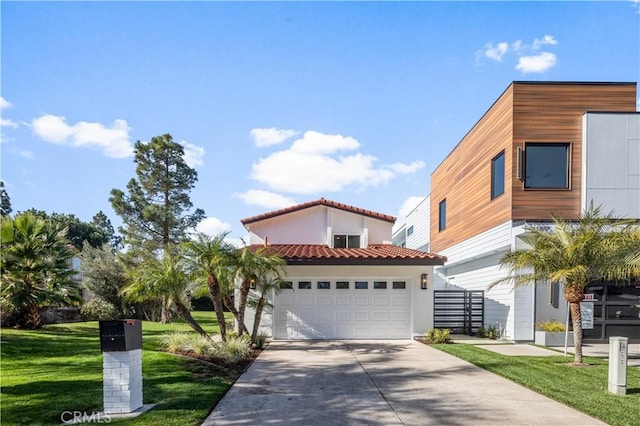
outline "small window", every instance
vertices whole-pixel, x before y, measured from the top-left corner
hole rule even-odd
[[[349,282],[347,281],[340,281],[336,282],[336,289],[349,289]]]
[[[355,284],[355,289],[368,289],[368,282],[364,281],[356,281]]]
[[[330,282],[326,281],[318,281],[317,284],[317,289],[330,289]]]
[[[560,284],[557,282],[552,282],[549,286],[549,301],[551,306],[555,308],[559,308],[560,288]]]
[[[505,179],[505,154],[503,150],[499,155],[493,158],[491,164],[491,200],[496,198],[504,193]]]
[[[282,289],[293,289],[293,283],[290,281],[282,281],[280,287]]]
[[[394,281],[393,284],[393,289],[406,289],[406,282],[404,281]]]
[[[311,289],[312,287],[311,282],[309,281],[302,281],[298,282],[298,288],[301,289]]]
[[[374,289],[386,289],[387,287],[387,282],[385,281],[374,281]]]
[[[446,199],[443,199],[439,204],[439,231],[443,231],[446,227]]]
[[[524,153],[524,166],[525,172],[524,187],[527,189],[569,189],[569,143],[526,143]]]
[[[410,226],[407,230],[406,235],[409,236],[413,234],[414,230],[413,224],[412,226]]]
[[[333,248],[360,248],[360,235],[356,235],[336,234],[333,238]]]

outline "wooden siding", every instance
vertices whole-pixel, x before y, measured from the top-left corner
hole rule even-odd
[[[512,170],[513,156],[510,151],[512,146],[512,87],[509,87],[442,163],[436,169],[431,177],[431,250],[436,253],[500,224],[509,221],[511,213],[511,194],[508,189],[512,186],[510,173],[505,173],[505,193],[493,200],[491,198],[491,159],[505,150],[505,171]],[[446,229],[438,231],[439,203],[446,198]]]
[[[554,214],[564,217],[574,217],[579,213],[581,200],[582,116],[586,111],[636,111],[636,83],[549,83],[513,82],[434,172],[431,177],[431,250],[436,253],[510,220],[547,220]],[[517,179],[517,147],[524,147],[524,142],[557,142],[570,143],[571,157],[570,190],[524,190],[523,181]],[[505,150],[505,194],[491,200],[491,159]],[[443,199],[447,200],[446,230],[438,231],[438,205]]]
[[[549,220],[554,215],[574,219],[581,211],[582,164],[582,117],[586,111],[605,111],[634,112],[636,107],[636,84],[585,84],[581,83],[551,84],[537,84],[515,83],[513,87],[514,94],[513,115],[513,153],[518,146],[523,148],[525,142],[557,142],[570,143],[570,190],[525,190],[523,181],[516,179],[515,162],[512,169],[512,216],[513,220]]]

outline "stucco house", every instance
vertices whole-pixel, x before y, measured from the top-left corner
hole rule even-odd
[[[422,335],[434,324],[431,309],[433,302],[433,269],[435,265],[443,265],[446,259],[435,254],[393,246],[391,240],[395,217],[320,198],[313,201],[243,219],[242,223],[249,233],[251,249],[265,247],[268,253],[279,254],[286,262],[285,279],[289,287],[270,295],[271,307],[264,312],[261,324],[261,331],[277,339],[408,339],[416,335]],[[252,327],[253,313],[247,312],[248,328]]]

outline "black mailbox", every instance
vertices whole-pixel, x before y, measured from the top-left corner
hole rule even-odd
[[[126,320],[107,320],[99,322],[100,329],[101,347],[101,352],[117,352],[134,350],[138,349],[142,349],[142,335],[141,320],[124,319]]]

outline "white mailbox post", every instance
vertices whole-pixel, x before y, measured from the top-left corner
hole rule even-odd
[[[609,359],[608,382],[608,392],[618,395],[625,395],[626,393],[627,360],[628,352],[628,337],[609,337]]]

